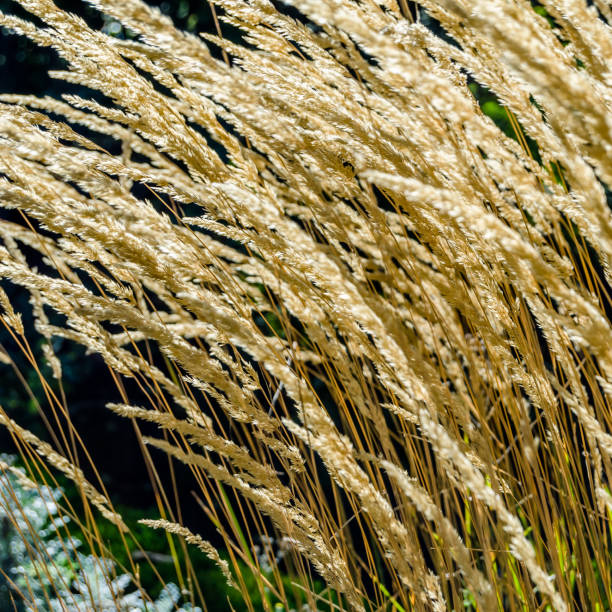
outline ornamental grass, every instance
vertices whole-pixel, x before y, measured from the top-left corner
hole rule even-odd
[[[462,0],[214,0],[218,34],[189,34],[141,0],[87,0],[131,35],[112,37],[47,0],[18,0],[33,19],[1,14],[0,25],[57,52],[66,66],[51,75],[92,94],[56,97],[0,96],[0,248],[2,323],[41,380],[40,414],[48,425],[48,440],[21,427],[19,417],[0,410],[0,421],[17,443],[32,476],[73,480],[83,498],[82,526],[98,555],[106,556],[96,525],[108,520],[127,538],[131,534],[71,417],[69,399],[61,391],[62,363],[53,350],[59,337],[103,358],[122,397],[107,409],[133,422],[156,488],[160,518],[144,521],[195,555],[207,555],[249,611],[256,609],[246,576],[253,575],[263,610],[390,610],[609,610],[612,604],[612,436],[611,219],[612,159],[612,5],[604,0]],[[199,525],[182,525],[172,484],[155,477],[157,462],[186,465],[202,508]],[[45,359],[37,360],[11,295],[26,291]],[[485,90],[495,97],[509,131],[485,113],[474,92]],[[187,561],[182,571],[195,606],[210,605]],[[255,555],[255,540],[264,536],[283,543],[284,554]],[[140,389],[137,404],[125,390],[126,380]],[[122,568],[138,582],[138,567]],[[1,355],[9,368],[15,355]]]

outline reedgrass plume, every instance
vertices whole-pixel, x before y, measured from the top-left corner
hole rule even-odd
[[[95,462],[78,435],[60,388],[63,367],[52,347],[58,337],[81,345],[106,360],[123,400],[107,407],[136,423],[157,424],[161,435],[138,438],[152,470],[160,456],[188,466],[203,509],[202,532],[215,530],[230,560],[222,559],[209,542],[179,521],[175,503],[158,482],[160,520],[143,522],[191,542],[216,561],[252,610],[243,573],[255,574],[265,610],[301,602],[313,609],[368,610],[608,610],[612,606],[611,519],[612,438],[611,219],[612,159],[612,7],[607,1],[447,0],[214,0],[219,33],[194,35],[178,30],[169,18],[139,0],[87,0],[131,35],[111,37],[47,0],[18,0],[37,22],[2,13],[0,25],[58,52],[66,66],[52,76],[98,93],[54,98],[7,94],[0,96],[0,238],[0,279],[27,292],[50,370],[36,363],[20,318],[1,287],[2,323],[40,376],[51,442],[41,441],[2,411],[0,417],[31,461],[41,459],[78,483],[95,537],[95,511],[127,531],[100,476],[88,483],[78,462],[96,475]],[[292,554],[265,569],[253,553],[254,537],[261,534],[287,539]],[[478,91],[494,96],[508,131],[482,111]],[[136,407],[123,389],[123,381],[134,380],[143,393]]]

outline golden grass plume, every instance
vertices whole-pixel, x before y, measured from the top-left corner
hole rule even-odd
[[[142,441],[191,469],[210,518],[231,553],[235,582],[248,599],[237,561],[246,562],[278,600],[289,605],[279,566],[266,574],[249,552],[250,545],[233,524],[226,490],[234,490],[242,523],[290,539],[293,572],[306,582],[306,601],[316,610],[318,598],[311,575],[322,577],[340,610],[609,609],[611,604],[612,350],[610,272],[612,221],[607,197],[612,185],[612,10],[605,0],[542,0],[539,15],[528,0],[419,0],[416,10],[394,0],[287,0],[283,7],[267,0],[214,0],[222,21],[241,31],[241,41],[178,31],[167,17],[139,0],[89,0],[90,4],[134,33],[130,40],[107,36],[46,0],[19,0],[44,26],[3,14],[0,24],[58,52],[67,64],[55,77],[99,91],[99,101],[67,94],[62,100],[14,95],[0,96],[0,195],[3,208],[19,210],[23,223],[0,220],[0,276],[30,292],[39,335],[71,340],[102,356],[117,379],[134,378],[151,404],[108,406],[124,417],[158,424],[164,435]],[[31,437],[3,414],[1,421],[62,471],[83,479],[74,459],[79,441],[52,383],[47,384],[44,410],[61,412],[68,433],[55,447]],[[507,135],[479,108],[474,83],[496,95],[515,134]],[[24,351],[30,350],[19,317],[2,291],[3,322]],[[165,517],[151,525],[171,530],[213,553],[201,537]],[[107,517],[118,520],[104,493],[87,484],[82,490]],[[97,144],[95,134],[112,138],[121,148],[115,155]],[[35,270],[22,252],[37,249],[46,265]],[[152,359],[148,346],[157,346],[164,360]],[[46,352],[59,379],[62,365]]]

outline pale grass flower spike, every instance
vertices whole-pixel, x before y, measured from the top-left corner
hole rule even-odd
[[[139,521],[183,546],[194,605],[207,606],[187,559],[204,553],[252,611],[246,574],[253,574],[265,611],[307,606],[312,610],[608,610],[612,605],[612,410],[612,215],[612,5],[605,0],[417,0],[213,0],[219,34],[189,34],[142,0],[87,0],[90,5],[131,32],[127,39],[106,34],[48,0],[17,0],[36,20],[0,13],[0,25],[58,52],[66,66],[51,76],[101,93],[96,100],[73,94],[58,99],[12,94],[0,95],[0,300],[2,326],[41,379],[40,416],[50,429],[49,441],[33,434],[2,407],[0,421],[17,443],[34,481],[60,474],[75,483],[82,496],[88,545],[108,557],[96,525],[105,519],[132,536],[70,416],[55,339],[75,343],[104,358],[123,400],[106,408],[133,422],[148,466],[163,460],[186,466],[202,510],[200,528],[182,524],[171,486],[157,481],[159,519]],[[10,298],[17,286],[28,295],[34,323],[30,332]],[[286,546],[280,558],[259,562],[254,542],[274,539]],[[36,364],[30,333],[41,337],[45,364]],[[135,401],[124,390],[127,379],[143,390]],[[0,350],[0,368],[10,368],[15,356]],[[44,265],[29,264],[33,251]]]

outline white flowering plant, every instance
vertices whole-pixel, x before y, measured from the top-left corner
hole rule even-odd
[[[199,612],[199,608],[186,603],[178,606],[182,596],[178,586],[167,583],[154,601],[134,585],[132,577],[126,573],[117,574],[116,563],[106,558],[82,553],[79,549],[83,544],[67,533],[65,528],[71,519],[61,511],[59,503],[63,495],[62,489],[36,485],[15,465],[13,457],[0,455],[0,609],[22,612],[45,610],[52,612],[170,612],[175,609],[181,612]]]

